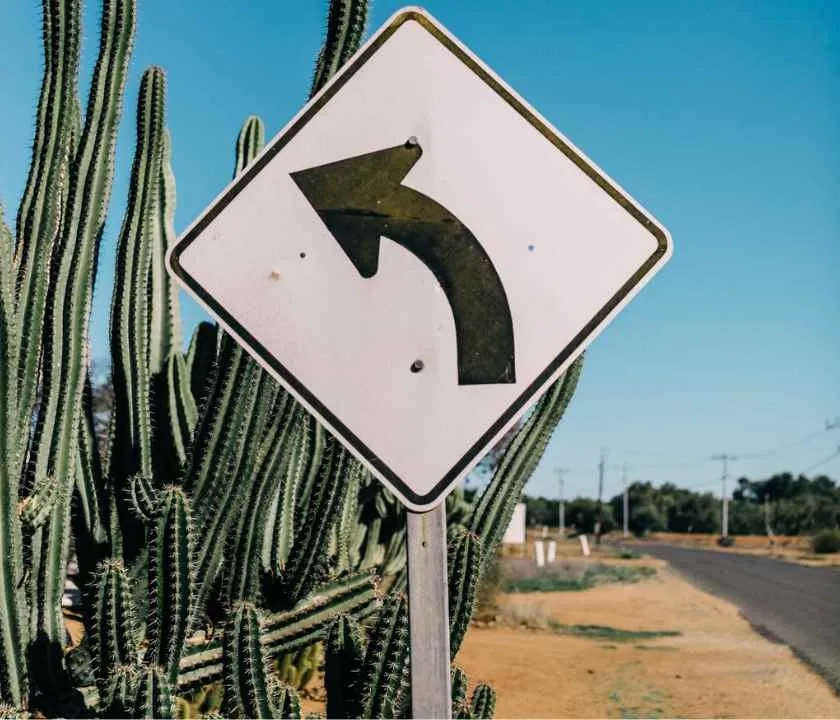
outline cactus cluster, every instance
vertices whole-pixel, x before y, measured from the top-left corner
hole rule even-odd
[[[82,0],[43,0],[44,68],[30,170],[13,232],[0,211],[0,699],[4,713],[75,713],[111,717],[229,716],[234,717],[301,717],[299,691],[323,661],[328,715],[342,717],[405,717],[410,705],[404,509],[351,455],[216,324],[200,323],[183,349],[177,292],[164,269],[164,254],[174,239],[175,184],[165,120],[165,75],[157,66],[142,74],[136,111],[137,138],[126,212],[118,235],[116,276],[111,307],[110,340],[114,403],[106,452],[101,454],[94,433],[88,338],[92,292],[114,169],[114,152],[134,34],[135,0],[102,0],[99,49],[84,115],[78,97]],[[457,492],[448,499],[451,651],[456,654],[472,613],[476,583],[578,382],[579,362],[548,391],[517,436],[474,508]],[[311,92],[315,94],[357,49],[367,21],[367,1],[331,0]],[[72,548],[77,558],[85,639],[70,648],[61,603]],[[459,717],[492,717],[494,691],[479,684],[468,701],[465,675],[454,670],[453,701]],[[264,128],[259,118],[249,117],[237,138],[234,173],[242,172],[264,145]]]

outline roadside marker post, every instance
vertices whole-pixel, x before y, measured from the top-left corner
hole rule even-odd
[[[180,284],[263,366],[408,508],[409,600],[414,717],[434,718],[451,716],[447,603],[445,497],[671,257],[670,235],[654,218],[422,8],[406,8],[393,15],[185,231],[167,255],[167,265]]]

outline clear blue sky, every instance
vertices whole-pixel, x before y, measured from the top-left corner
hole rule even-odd
[[[840,414],[840,5],[835,1],[607,0],[597,3],[536,0],[465,2],[430,0],[426,7],[670,229],[676,248],[671,262],[592,346],[578,392],[527,492],[556,496],[555,466],[568,467],[568,494],[595,493],[599,448],[608,447],[610,467],[630,462],[632,478],[718,489],[719,466],[708,459],[712,453],[758,453],[818,432],[805,442],[772,455],[733,463],[732,473],[760,477],[777,470],[803,471],[840,446],[840,431],[816,432]],[[142,0],[125,116],[118,149],[117,176],[93,313],[94,356],[105,356],[114,237],[121,221],[133,146],[133,115],[140,72],[152,62],[168,72],[168,124],[172,132],[178,191],[177,229],[183,229],[230,179],[235,133],[248,113],[260,114],[273,136],[304,102],[324,22],[325,2],[294,3]],[[38,3],[4,2],[0,17],[0,194],[13,217],[25,179],[41,65]],[[83,68],[88,69],[96,49],[98,4],[87,3]],[[374,3],[372,30],[401,5],[393,0]],[[188,328],[202,316],[194,304],[183,303]],[[606,495],[619,489],[620,471],[607,472]],[[834,458],[819,468],[840,479],[840,460]]]

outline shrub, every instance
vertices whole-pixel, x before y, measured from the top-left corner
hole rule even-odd
[[[818,532],[812,539],[812,546],[814,553],[824,554],[833,553],[840,551],[840,530],[836,529],[830,529]]]
[[[717,539],[717,544],[722,547],[732,547],[735,543],[735,538],[732,536],[722,536]]]

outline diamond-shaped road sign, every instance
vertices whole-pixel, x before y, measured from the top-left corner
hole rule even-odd
[[[672,244],[665,229],[434,19],[420,9],[407,8],[394,15],[187,229],[170,252],[169,267],[185,288],[410,508],[419,512],[434,507],[535,399],[570,363],[669,258]]]

